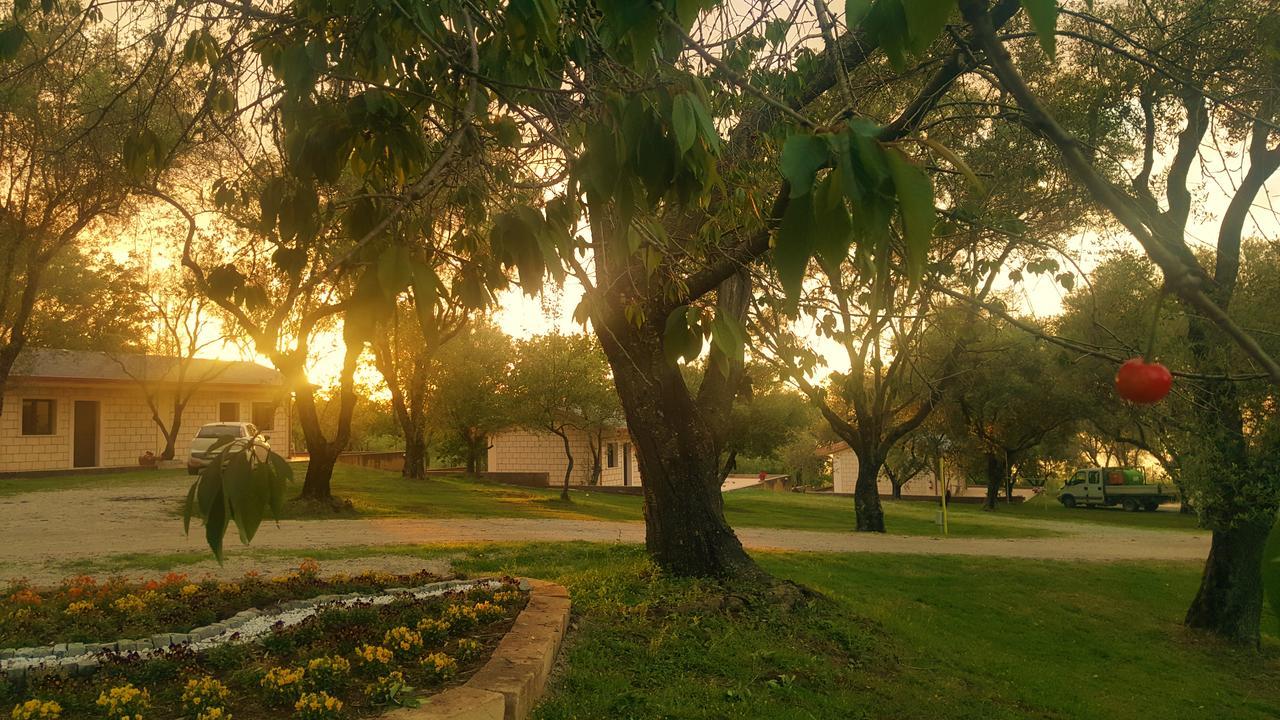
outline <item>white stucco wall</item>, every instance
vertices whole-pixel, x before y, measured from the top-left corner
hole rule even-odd
[[[567,464],[562,439],[552,433],[518,428],[511,428],[494,434],[489,439],[488,470],[495,472],[547,472],[552,485],[562,482]],[[626,456],[630,458],[630,484],[637,485],[641,482],[634,452],[624,432],[606,435],[601,452],[601,485],[623,485]],[[569,430],[570,448],[575,460],[570,482],[576,484],[589,484],[592,461],[590,447],[585,434],[575,430]],[[608,447],[611,443],[614,447],[615,466],[608,466]]]

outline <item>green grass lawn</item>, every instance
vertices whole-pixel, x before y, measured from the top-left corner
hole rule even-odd
[[[1262,653],[1234,649],[1180,627],[1180,618],[1196,586],[1199,568],[1192,564],[1082,563],[886,555],[756,554],[767,571],[819,591],[825,600],[791,609],[746,589],[726,604],[723,591],[711,583],[661,576],[638,547],[580,543],[545,543],[516,545],[341,548],[304,554],[321,561],[391,554],[435,558],[450,556],[456,569],[474,575],[507,573],[553,579],[568,586],[574,598],[574,628],[548,695],[533,715],[540,720],[603,718],[854,718],[1012,720],[1021,718],[1147,720],[1218,718],[1249,720],[1280,716],[1280,625],[1270,615]],[[277,557],[305,557],[300,551],[249,551]]]
[[[445,518],[520,517],[550,517],[595,520],[642,521],[641,497],[575,489],[570,503],[563,502],[557,489],[530,488],[479,482],[459,477],[432,477],[422,481],[407,481],[396,473],[342,465],[335,469],[332,492],[351,501],[359,515]],[[731,525],[742,527],[763,527],[828,531],[854,531],[852,499],[824,494],[781,493],[760,489],[746,489],[725,493],[725,513]],[[1005,522],[1002,516],[973,513],[955,517],[950,526],[951,535],[962,537],[1033,537],[1054,535],[1048,530]],[[911,535],[941,535],[941,529],[934,523],[936,507],[930,503],[899,501],[884,503],[890,532]],[[291,503],[286,509],[286,516],[295,519],[321,519],[333,516],[328,509],[317,509],[305,504]],[[300,463],[295,470],[299,479],[306,470]]]
[[[134,485],[158,482],[172,482],[185,488],[188,478],[185,470],[145,470],[140,469],[119,472],[77,473],[62,475],[36,476],[21,476],[0,478],[0,498],[30,492],[41,492],[74,489],[99,488]]]

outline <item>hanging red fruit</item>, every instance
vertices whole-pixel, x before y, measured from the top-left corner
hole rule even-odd
[[[1115,382],[1116,391],[1122,398],[1138,404],[1152,404],[1160,401],[1169,393],[1172,383],[1172,375],[1166,367],[1159,363],[1147,363],[1142,357],[1134,357],[1123,363],[1116,375]]]

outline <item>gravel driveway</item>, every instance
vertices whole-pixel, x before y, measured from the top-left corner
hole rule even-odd
[[[113,555],[207,552],[201,531],[184,537],[180,521],[171,511],[185,494],[186,483],[150,483],[135,486],[39,492],[0,497],[0,578],[23,576],[45,580],[66,576],[64,563]],[[1084,561],[1203,561],[1209,548],[1209,533],[1147,531],[1098,525],[1009,518],[1012,523],[1050,528],[1066,535],[1049,538],[997,539],[934,538],[739,527],[737,531],[746,547],[763,550],[823,552],[865,552],[981,556]],[[266,522],[252,543],[255,549],[307,549],[408,544],[541,541],[644,542],[643,523],[547,519],[435,519],[373,518],[281,522],[279,527]],[[228,572],[240,573],[258,561],[234,555],[239,547],[232,530],[227,539],[230,557]]]

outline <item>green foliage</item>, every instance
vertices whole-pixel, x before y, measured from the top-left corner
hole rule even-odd
[[[188,492],[183,512],[184,531],[189,531],[192,515],[204,520],[207,544],[221,563],[223,556],[223,539],[230,522],[236,524],[241,542],[248,545],[268,511],[278,520],[283,505],[285,488],[293,475],[291,467],[284,458],[252,439],[228,438],[216,442],[209,452],[217,452],[217,456],[202,472]]]
[[[816,254],[830,274],[837,275],[852,243],[860,253],[873,258],[880,273],[888,272],[891,261],[890,219],[896,211],[900,221],[902,244],[898,252],[904,258],[908,278],[913,285],[920,282],[931,245],[936,220],[933,185],[927,174],[896,147],[878,141],[878,127],[864,122],[853,122],[844,132],[813,135],[792,135],[785,141],[780,160],[780,172],[789,183],[791,198],[776,235],[774,263],[790,308],[796,307],[809,261]],[[820,178],[823,168],[833,168]]]
[[[1041,46],[1051,59],[1056,58],[1056,37],[1058,10],[1058,0],[1021,0],[1022,6],[1029,17],[1039,39]]]

